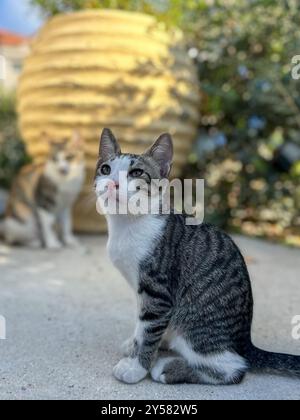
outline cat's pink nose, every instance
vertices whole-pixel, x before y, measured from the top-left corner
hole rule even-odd
[[[119,183],[115,181],[111,180],[109,180],[107,185],[109,190],[111,190],[118,189],[119,187]]]

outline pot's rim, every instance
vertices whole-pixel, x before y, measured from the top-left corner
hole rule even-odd
[[[74,20],[84,18],[96,18],[114,19],[127,21],[137,21],[146,24],[153,24],[158,23],[157,19],[153,16],[144,13],[132,11],[126,11],[115,9],[83,9],[85,10],[74,11],[63,13],[58,14],[49,19],[49,22],[64,20]]]

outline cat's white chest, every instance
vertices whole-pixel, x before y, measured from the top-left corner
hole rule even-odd
[[[58,193],[62,202],[66,205],[72,204],[78,195],[81,189],[83,181],[83,176],[79,175],[76,177],[71,179],[67,182],[64,184],[59,186],[58,189]]]
[[[122,274],[133,288],[137,290],[138,284],[139,270],[140,264],[153,250],[158,240],[162,234],[165,223],[164,219],[149,215],[138,217],[129,217],[124,215],[120,216],[109,216],[108,220],[109,230],[108,253],[111,260],[114,265]]]
[[[56,209],[58,213],[64,209],[72,207],[80,192],[84,181],[85,175],[84,169],[83,169],[77,173],[76,176],[72,177],[68,180],[64,182],[57,183],[58,187],[57,202],[57,209]]]

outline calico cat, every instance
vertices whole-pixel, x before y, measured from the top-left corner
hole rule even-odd
[[[114,374],[117,379],[126,383],[138,383],[150,373],[155,381],[167,384],[182,383],[192,383],[222,385],[236,384],[241,382],[246,372],[252,370],[268,370],[300,376],[300,357],[263,351],[253,345],[251,339],[251,329],[253,310],[252,290],[246,264],[238,248],[229,236],[210,224],[186,225],[184,215],[173,213],[169,215],[107,215],[109,231],[108,252],[113,263],[121,272],[136,291],[138,304],[138,317],[134,334],[123,346],[124,358],[114,367]],[[162,135],[151,148],[141,155],[122,154],[118,142],[110,130],[106,129],[102,133],[95,180],[96,194],[100,195],[99,184],[106,179],[110,189],[114,188],[118,201],[122,200],[118,178],[119,171],[126,171],[129,180],[143,179],[149,184],[151,179],[160,179],[169,175],[173,153],[172,138],[167,134]],[[163,342],[178,355],[169,357],[158,357],[158,351]]]
[[[78,133],[74,132],[71,141],[66,140],[59,143],[49,141],[49,157],[45,164],[25,166],[19,173],[11,191],[4,220],[1,224],[2,235],[8,244],[26,245],[51,249],[60,249],[62,245],[71,246],[76,245],[77,241],[72,232],[72,220],[71,215],[72,207],[80,192],[85,178],[85,168],[83,142]],[[55,229],[58,225],[58,234]]]

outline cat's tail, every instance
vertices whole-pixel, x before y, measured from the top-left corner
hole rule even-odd
[[[268,352],[255,347],[254,345],[250,345],[245,355],[248,361],[251,370],[257,370],[270,371],[275,373],[291,375],[296,376],[300,378],[300,356],[296,356],[292,355]]]

